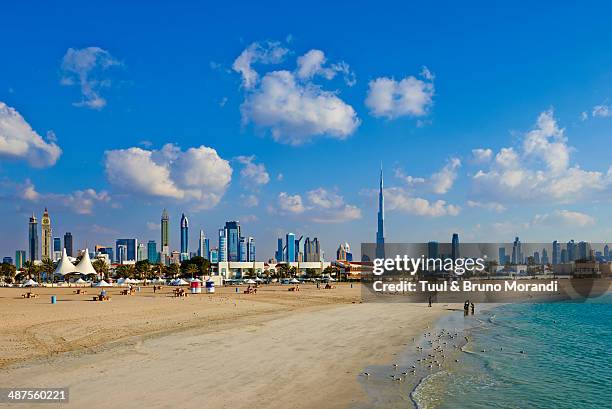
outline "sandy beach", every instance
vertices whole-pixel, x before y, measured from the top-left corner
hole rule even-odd
[[[98,289],[88,289],[88,295],[73,295],[73,289],[34,289],[41,297],[34,299],[21,299],[24,289],[0,288],[0,387],[70,387],[70,407],[242,408],[345,408],[368,400],[357,379],[366,366],[392,362],[394,355],[402,351],[406,342],[448,312],[448,305],[404,304],[376,304],[360,303],[361,289],[357,286],[342,285],[332,291],[304,285],[299,292],[288,292],[286,286],[264,286],[254,295],[236,293],[233,287],[220,288],[215,295],[204,294],[181,298],[171,297],[171,288],[166,287],[155,295],[151,287],[144,287],[136,296],[120,296],[117,288],[110,289],[111,302],[89,302]],[[58,304],[50,304],[51,294],[58,295]]]

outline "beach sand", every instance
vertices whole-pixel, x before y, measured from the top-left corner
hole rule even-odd
[[[120,296],[116,288],[110,289],[111,302],[89,302],[98,289],[88,289],[89,295],[74,295],[72,289],[34,289],[41,297],[34,299],[21,299],[24,289],[0,288],[0,387],[70,387],[70,407],[172,408],[345,408],[368,400],[357,379],[366,366],[392,362],[394,355],[405,349],[405,343],[448,312],[449,305],[389,304],[360,303],[361,288],[342,285],[332,290],[317,289],[311,285],[303,285],[300,292],[288,292],[286,286],[264,286],[254,295],[236,294],[234,287],[218,288],[216,294],[193,295],[185,299],[171,298],[171,288],[165,287],[161,293],[153,294],[152,287],[144,287],[136,296]],[[50,304],[50,294],[58,295],[58,304]]]

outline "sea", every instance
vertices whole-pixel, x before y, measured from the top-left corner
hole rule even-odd
[[[424,378],[414,389],[411,395],[416,407],[425,409],[486,408],[579,408],[586,409],[612,408],[612,293],[601,298],[584,302],[568,302],[507,304],[483,311],[475,316],[477,320],[466,331],[469,341],[464,345],[457,365]]]

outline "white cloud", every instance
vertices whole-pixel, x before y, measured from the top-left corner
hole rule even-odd
[[[27,161],[29,165],[40,168],[54,165],[60,156],[62,151],[56,143],[54,133],[47,134],[47,141],[34,131],[21,115],[13,108],[8,106],[4,103],[0,101],[0,157],[11,159],[19,159]]]
[[[315,49],[312,49],[302,56],[298,57],[296,74],[297,78],[304,80],[312,79],[314,76],[319,75],[329,80],[333,79],[337,73],[343,73],[345,83],[349,86],[353,86],[355,83],[355,74],[350,70],[350,66],[345,62],[343,61],[326,66],[327,60],[323,51]]]
[[[254,87],[259,79],[259,76],[252,66],[254,63],[267,64],[276,64],[282,62],[289,51],[285,48],[281,47],[279,42],[267,42],[263,43],[255,42],[248,47],[237,57],[231,68],[242,75],[242,86],[247,89]]]
[[[433,76],[426,68],[421,74],[424,79],[419,79],[413,76],[408,76],[399,81],[392,78],[384,77],[380,77],[370,81],[369,88],[365,103],[369,109],[371,114],[376,117],[384,117],[390,119],[406,116],[418,117],[426,115],[433,102],[434,91]]]
[[[252,195],[247,195],[241,194],[242,205],[246,207],[254,207],[258,206],[259,202],[259,200],[257,196],[250,194]]]
[[[68,86],[78,84],[81,90],[82,98],[80,102],[73,104],[76,106],[83,106],[94,109],[102,109],[106,104],[106,100],[99,94],[102,88],[110,86],[111,80],[100,75],[100,73],[113,66],[122,65],[107,51],[98,47],[86,47],[88,48],[78,49],[69,48],[63,58],[62,65],[62,75],[61,84]]]
[[[436,194],[445,194],[451,189],[457,177],[457,172],[462,162],[457,158],[454,157],[449,159],[445,165],[438,171],[432,174],[429,178],[415,177],[409,175],[405,175],[401,169],[396,169],[395,176],[403,180],[408,186],[412,187],[421,186],[425,187],[430,191]]]
[[[128,149],[105,151],[105,170],[108,181],[115,186],[127,192],[142,194],[155,197],[162,197],[194,202],[198,208],[206,209],[216,206],[223,196],[231,180],[232,169],[228,161],[221,158],[215,149],[204,146],[189,149],[182,151],[177,145],[167,144],[160,150],[147,150],[135,147]]]
[[[503,204],[496,202],[481,202],[470,200],[468,200],[467,203],[468,206],[474,208],[480,208],[500,213],[505,212],[506,208]]]
[[[243,165],[244,165],[240,173],[242,179],[244,183],[247,187],[255,188],[266,184],[270,182],[270,177],[263,163],[255,164],[255,155],[251,156],[240,156],[236,158],[237,161]]]
[[[457,158],[451,158],[443,168],[439,171],[433,174],[430,178],[430,182],[432,191],[437,194],[444,194],[448,192],[452,187],[457,177],[457,170],[461,165],[461,161]]]
[[[472,157],[473,162],[478,163],[484,163],[488,162],[492,159],[493,153],[492,149],[486,148],[478,148],[476,149],[472,149]]]
[[[439,217],[442,216],[455,216],[459,214],[460,210],[458,206],[450,204],[443,200],[432,201],[422,198],[413,196],[405,189],[398,187],[391,187],[384,190],[387,209],[391,211],[398,211],[419,216]]]
[[[111,200],[110,195],[105,191],[97,191],[93,189],[77,190],[70,193],[39,193],[32,182],[27,178],[23,185],[17,185],[17,197],[29,202],[35,202],[51,206],[60,206],[78,214],[91,214],[96,204],[107,203]]]
[[[503,148],[495,155],[495,159],[486,169],[477,171],[473,177],[473,189],[476,196],[491,201],[525,201],[572,202],[609,188],[612,176],[601,172],[583,170],[577,165],[571,165],[571,156],[572,148],[568,145],[564,130],[558,126],[551,109],[540,114],[534,129],[526,133],[520,146]]]
[[[595,117],[599,117],[603,118],[608,117],[612,115],[612,111],[608,105],[601,104],[603,105],[597,105],[593,107],[592,112],[592,116]]]
[[[579,212],[566,210],[560,210],[555,213],[558,218],[567,226],[582,227],[590,226],[595,224],[595,219],[591,216],[587,214]]]
[[[303,204],[302,196],[298,195],[291,195],[285,192],[281,192],[278,196],[278,206],[281,213],[297,214],[301,214],[306,210]]]
[[[280,214],[300,214],[307,219],[317,223],[341,223],[361,218],[361,210],[356,206],[345,203],[344,198],[335,192],[322,188],[318,188],[305,193],[306,200],[304,200],[300,194],[290,195],[284,192],[280,193],[278,199],[278,210]]]

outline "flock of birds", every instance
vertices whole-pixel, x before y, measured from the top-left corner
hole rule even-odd
[[[452,350],[457,352],[462,348],[462,343],[459,332],[442,329],[438,332],[424,332],[424,347],[417,344],[416,349],[420,356],[412,365],[403,372],[399,372],[399,366],[396,362],[392,365],[394,372],[388,375],[389,379],[396,382],[402,382],[409,376],[416,376],[419,369],[423,369],[427,372],[441,369],[446,360],[453,355]],[[372,374],[363,371],[362,375],[368,377]],[[466,344],[469,340],[467,336],[463,337]],[[520,350],[519,354],[525,354],[525,350]],[[458,363],[460,360],[455,358],[453,362]],[[484,348],[481,353],[487,352]],[[415,337],[411,341],[416,342]],[[500,351],[503,351],[503,347],[500,347]]]

